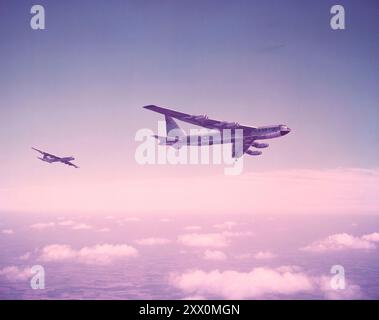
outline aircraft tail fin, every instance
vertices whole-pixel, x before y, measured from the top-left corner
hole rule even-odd
[[[159,145],[167,145],[177,149],[180,149],[183,145],[182,141],[185,136],[185,132],[179,127],[172,117],[165,115],[166,128],[166,132],[167,136],[166,137],[155,135],[152,136],[159,141]]]
[[[178,137],[180,138],[185,136],[185,135],[184,131],[180,128],[176,122],[172,117],[165,115],[167,137]]]

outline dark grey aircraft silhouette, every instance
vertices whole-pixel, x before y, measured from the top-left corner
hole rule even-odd
[[[72,161],[76,159],[73,157],[59,157],[40,150],[33,147],[32,148],[32,149],[42,154],[44,156],[42,157],[36,157],[39,159],[45,162],[51,163],[56,162],[60,162],[70,166],[72,166],[76,168],[80,168],[71,162]]]

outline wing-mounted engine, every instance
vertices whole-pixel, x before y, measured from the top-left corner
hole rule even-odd
[[[226,127],[229,128],[235,128],[240,126],[241,125],[237,122],[228,122]]]
[[[257,156],[262,154],[262,151],[254,150],[249,149],[249,150],[246,151],[246,154],[253,156]]]
[[[236,122],[231,122],[223,121],[216,125],[219,127],[225,129],[232,129],[237,128],[241,125],[240,124]]]
[[[270,145],[266,143],[262,143],[254,142],[252,145],[253,147],[258,148],[266,148]]]
[[[204,114],[205,115],[198,115],[192,116],[192,119],[195,120],[200,121],[209,119],[208,118],[208,116]]]

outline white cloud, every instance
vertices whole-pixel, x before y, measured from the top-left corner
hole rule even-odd
[[[76,222],[72,220],[66,220],[59,222],[58,225],[63,226],[72,226],[76,224]]]
[[[254,255],[254,258],[260,260],[264,260],[271,259],[276,257],[276,255],[269,251],[260,251]]]
[[[165,238],[159,238],[152,237],[148,238],[145,238],[136,240],[135,242],[140,245],[152,246],[157,245],[164,245],[170,243],[170,240]]]
[[[72,226],[73,231],[74,230],[89,230],[94,228],[90,225],[85,223],[79,223]]]
[[[311,276],[304,273],[300,267],[294,266],[283,266],[276,268],[267,268],[261,267],[252,269],[250,272],[242,272],[231,270],[224,271],[214,270],[208,272],[201,270],[194,270],[185,272],[180,274],[176,273],[171,273],[169,279],[169,283],[173,286],[181,290],[188,295],[186,299],[193,297],[218,297],[226,299],[259,299],[276,298],[298,294],[318,294],[328,299],[356,299],[362,297],[360,287],[356,285],[346,283],[346,288],[342,290],[333,290],[330,283],[331,277],[322,275],[320,276]]]
[[[228,246],[229,242],[227,238],[228,237],[221,233],[209,233],[201,234],[195,233],[191,233],[189,234],[185,234],[178,237],[178,241],[182,244],[186,246],[195,247],[224,247]]]
[[[363,297],[360,286],[354,284],[350,284],[349,285],[348,280],[345,279],[345,289],[337,289],[339,290],[332,289],[330,282],[331,281],[330,277],[324,276],[323,276],[318,280],[321,291],[324,293],[326,299],[333,300],[346,300],[359,299]]]
[[[1,269],[0,270],[0,276],[4,277],[10,281],[25,281],[29,279],[32,276],[30,268],[22,268],[15,266],[8,266]]]
[[[248,272],[241,272],[229,270],[225,271],[214,270],[209,272],[199,270],[191,271],[181,274],[171,274],[170,279],[170,283],[174,286],[191,295],[210,296],[219,296],[226,299],[238,299],[261,298],[267,295],[288,295],[300,293],[310,292],[314,290],[314,284],[313,279],[301,272],[266,268],[256,268]]]
[[[78,257],[86,263],[101,264],[111,264],[114,260],[137,256],[138,252],[134,247],[124,244],[116,245],[104,244],[102,245],[96,245],[92,247],[85,247],[81,249],[78,253]]]
[[[49,245],[42,248],[40,257],[39,258],[40,260],[49,262],[54,261],[59,261],[71,259],[75,258],[77,254],[77,252],[68,245],[64,245],[54,244],[53,245]]]
[[[221,251],[215,250],[206,250],[204,253],[204,259],[209,260],[222,261],[227,259],[227,257],[225,253]]]
[[[379,233],[377,232],[375,232],[370,234],[364,235],[363,234],[362,239],[365,240],[372,242],[379,242]]]
[[[19,259],[22,260],[28,260],[30,257],[31,256],[31,252],[26,252],[26,253],[20,256]]]
[[[238,223],[233,221],[226,221],[220,224],[215,224],[213,227],[221,229],[230,229],[238,225]]]
[[[237,237],[252,236],[253,234],[253,232],[249,231],[223,231],[222,234],[226,237]]]
[[[115,245],[109,244],[100,244],[89,247],[84,247],[78,250],[73,249],[70,245],[66,245],[52,244],[54,245],[49,245],[42,248],[39,259],[46,262],[67,261],[74,261],[89,264],[105,265],[110,264],[117,260],[138,256],[138,251],[134,247],[124,244],[119,244]]]
[[[193,225],[189,226],[184,227],[184,229],[190,231],[194,231],[201,230],[202,228],[201,226]]]
[[[10,235],[14,234],[14,230],[10,229],[4,229],[0,232],[4,234]]]
[[[49,222],[47,223],[37,223],[30,225],[31,230],[32,229],[39,230],[47,229],[50,228],[55,227],[55,223],[53,222]]]
[[[376,233],[368,235],[363,235],[362,237],[358,237],[345,233],[340,233],[329,236],[321,240],[316,241],[305,247],[301,250],[312,252],[322,252],[343,250],[352,249],[375,249],[376,247],[373,242],[377,239]]]
[[[59,224],[57,225],[64,227],[69,227],[73,230],[94,230],[100,232],[109,232],[110,230],[110,229],[105,227],[103,228],[96,228],[92,225],[86,223],[74,221],[72,220],[65,220],[57,223]]]
[[[225,247],[229,245],[231,238],[247,236],[251,236],[253,232],[247,231],[238,232],[226,231],[216,233],[191,233],[180,235],[178,238],[178,242],[186,246],[195,247],[215,247],[213,248],[221,247]]]

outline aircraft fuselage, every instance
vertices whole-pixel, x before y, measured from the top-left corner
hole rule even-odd
[[[207,133],[201,132],[205,129],[198,130],[199,134],[182,136],[183,137],[175,136],[175,134],[166,137],[166,144],[171,145],[179,143],[180,144],[190,146],[211,145],[216,144],[233,143],[237,141],[241,141],[249,140],[253,141],[258,140],[263,140],[277,138],[287,134],[291,131],[287,126],[283,125],[276,125],[272,126],[258,127],[252,132],[247,135],[243,134],[243,130],[241,128],[241,134],[236,133],[236,131],[232,129],[226,130],[207,130]],[[268,146],[268,145],[263,144],[262,148]],[[260,147],[258,143],[255,147]]]

